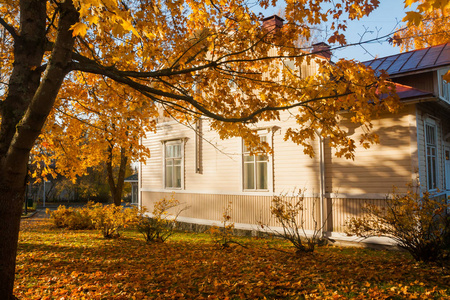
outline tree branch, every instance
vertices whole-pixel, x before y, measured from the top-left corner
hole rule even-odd
[[[20,37],[18,33],[16,31],[13,26],[9,25],[4,19],[0,17],[0,23],[10,34],[13,38],[15,40]]]

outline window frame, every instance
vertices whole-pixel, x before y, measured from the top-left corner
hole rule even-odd
[[[162,141],[163,147],[162,146],[163,158],[163,189],[170,190],[184,190],[184,159],[185,155],[184,150],[184,139],[176,139],[174,140]],[[176,159],[180,159],[180,186],[175,186],[172,184],[172,186],[168,186],[167,183],[166,172],[167,174],[167,161],[172,159],[172,167],[175,166],[174,162]],[[180,157],[167,157],[167,147],[173,145],[180,145]],[[174,176],[174,172],[172,172],[172,183],[175,178]]]
[[[437,191],[439,184],[439,169],[438,136],[438,127],[435,121],[427,120],[424,125],[425,149],[426,175],[427,190],[432,191]],[[433,133],[433,137],[434,141],[431,140],[430,135],[431,131]],[[433,164],[429,164],[432,160]]]
[[[445,101],[450,103],[450,82],[444,82],[443,77],[450,69],[450,68],[442,68],[444,69],[439,69],[437,73],[438,74],[438,78],[439,96]]]
[[[241,143],[242,150],[241,161],[242,165],[241,170],[241,174],[242,178],[241,183],[243,192],[262,192],[264,193],[273,191],[273,172],[272,155],[265,153],[266,159],[266,188],[262,189],[258,189],[258,179],[260,178],[257,173],[258,169],[258,163],[257,159],[259,154],[253,155],[248,155],[250,151],[246,151],[245,146],[244,140],[242,138]],[[253,165],[253,171],[254,177],[253,184],[254,188],[250,189],[245,187],[246,181],[245,170],[246,164],[250,163],[254,164]],[[265,137],[268,144],[272,148],[272,135],[268,133],[271,131],[269,130],[260,132],[259,130],[258,135],[261,137]],[[254,161],[250,162],[246,162],[245,159],[247,157],[252,157]],[[262,160],[258,162],[263,162]]]

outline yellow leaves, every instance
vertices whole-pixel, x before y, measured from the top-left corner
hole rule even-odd
[[[90,24],[89,25],[97,24],[99,21],[99,16],[95,15],[90,15],[86,17],[86,21]]]
[[[411,25],[417,26],[421,23],[422,19],[423,18],[421,13],[413,11],[408,11],[410,12],[407,12],[405,17],[404,17],[402,21],[407,22],[407,26],[413,26]]]
[[[77,22],[76,24],[72,25],[70,29],[73,31],[72,35],[75,36],[79,36],[84,37],[86,34],[88,28],[87,25],[81,22]]]
[[[416,0],[406,0],[404,1],[405,5],[405,8],[412,5],[414,3],[418,1]]]
[[[450,83],[450,70],[444,75],[443,75],[442,79],[443,77],[443,81],[444,80],[448,83]]]

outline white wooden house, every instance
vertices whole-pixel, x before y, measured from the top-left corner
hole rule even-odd
[[[239,137],[221,141],[215,132],[209,129],[207,118],[198,124],[197,132],[172,120],[158,123],[156,133],[151,133],[141,142],[151,150],[151,157],[139,167],[139,203],[150,208],[154,202],[175,192],[175,198],[189,206],[180,216],[181,221],[202,224],[217,224],[221,222],[224,209],[228,202],[232,202],[232,219],[237,228],[256,229],[259,221],[270,222],[270,207],[273,196],[292,192],[299,188],[306,189],[307,209],[311,210],[315,203],[317,221],[326,221],[325,231],[327,235],[334,238],[347,239],[343,232],[346,219],[352,216],[359,215],[364,204],[368,202],[381,204],[393,186],[402,187],[413,180],[418,179],[423,190],[443,195],[450,192],[450,84],[442,80],[442,76],[450,67],[450,43],[364,62],[376,70],[386,69],[397,84],[397,90],[404,107],[396,114],[386,114],[373,122],[373,130],[379,134],[380,143],[367,149],[357,148],[355,161],[335,157],[326,140],[317,139],[315,147],[316,156],[312,159],[303,153],[303,149],[292,142],[283,140],[285,130],[296,123],[287,112],[283,114],[280,121],[267,123],[258,123],[259,135],[272,146],[273,151],[271,155],[250,156]],[[359,136],[362,130],[346,120],[344,115],[342,126],[346,127],[349,135]],[[306,226],[313,227],[311,219]]]

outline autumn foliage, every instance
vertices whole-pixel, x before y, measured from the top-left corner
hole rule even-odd
[[[347,227],[349,233],[364,237],[377,236],[383,236],[388,237],[397,242],[398,246],[406,250],[418,261],[445,261],[450,262],[450,217],[449,213],[450,205],[445,199],[433,198],[427,192],[420,196],[419,192],[410,185],[406,194],[403,194],[395,192],[387,198],[384,206],[367,205],[365,208],[365,214],[361,217],[354,217],[348,220]]]
[[[64,205],[60,205],[55,211],[51,211],[47,208],[46,212],[49,216],[54,226],[58,228],[67,228],[71,230],[92,229],[94,228],[94,224],[92,222],[92,214],[90,210],[87,206],[80,208],[76,208],[70,207],[66,208]]]
[[[127,207],[117,206],[113,204],[105,205],[98,203],[89,202],[86,206],[76,208],[61,206],[60,205],[56,211],[47,210],[51,220],[56,227],[61,228],[65,228],[73,230],[88,229],[97,229],[106,238],[116,238],[120,236],[121,231],[127,227],[134,226],[136,221],[138,211],[136,207]]]
[[[358,248],[318,247],[314,253],[298,256],[291,253],[293,247],[279,240],[235,238],[241,243],[249,247],[232,246],[226,251],[219,251],[208,234],[175,234],[165,243],[148,244],[143,242],[139,232],[125,230],[120,239],[102,239],[92,230],[71,231],[52,227],[45,221],[32,219],[23,221],[20,236],[14,292],[19,299],[162,299],[364,299],[447,299],[450,295],[448,269],[436,266],[417,263],[405,252],[393,252]]]
[[[212,118],[211,127],[223,138],[241,136],[249,143],[258,139],[253,123],[279,119],[281,110],[290,109],[299,126],[289,130],[286,138],[304,146],[312,154],[309,141],[319,132],[324,137],[330,136],[337,155],[352,158],[358,141],[364,146],[377,141],[376,135],[370,132],[353,141],[340,126],[337,117],[343,109],[351,115],[352,121],[370,131],[373,118],[382,111],[395,111],[398,107],[398,98],[386,74],[377,74],[358,62],[341,60],[333,64],[295,45],[299,36],[310,39],[312,27],[325,21],[331,22],[329,43],[345,44],[346,19],[361,19],[379,6],[379,0],[335,0],[329,10],[320,9],[329,0],[286,1],[285,25],[281,33],[261,29],[261,17],[253,12],[253,4],[242,0],[210,1],[196,0],[182,1],[174,0],[110,1],[80,0],[66,1],[4,0],[0,5],[1,42],[0,53],[1,81],[0,172],[0,256],[5,260],[0,266],[0,298],[13,300],[14,271],[20,218],[31,149],[40,141],[43,149],[66,163],[69,174],[81,172],[77,167],[96,162],[106,151],[108,166],[122,165],[138,148],[129,143],[131,137],[143,137],[138,128],[154,129],[153,119],[163,116],[174,118],[188,125],[203,115]],[[286,59],[292,60],[295,66],[314,61],[320,66],[318,76],[302,76],[283,65]],[[448,1],[428,0],[416,14],[409,14],[407,18],[421,22],[417,15],[433,9],[448,7]],[[116,204],[120,204],[121,180],[110,180]],[[276,1],[258,0],[254,4],[264,9],[276,5]],[[85,142],[91,136],[100,147],[91,147]],[[84,149],[83,159],[69,159]],[[389,95],[380,102],[379,93]],[[409,5],[417,0],[404,0]]]

